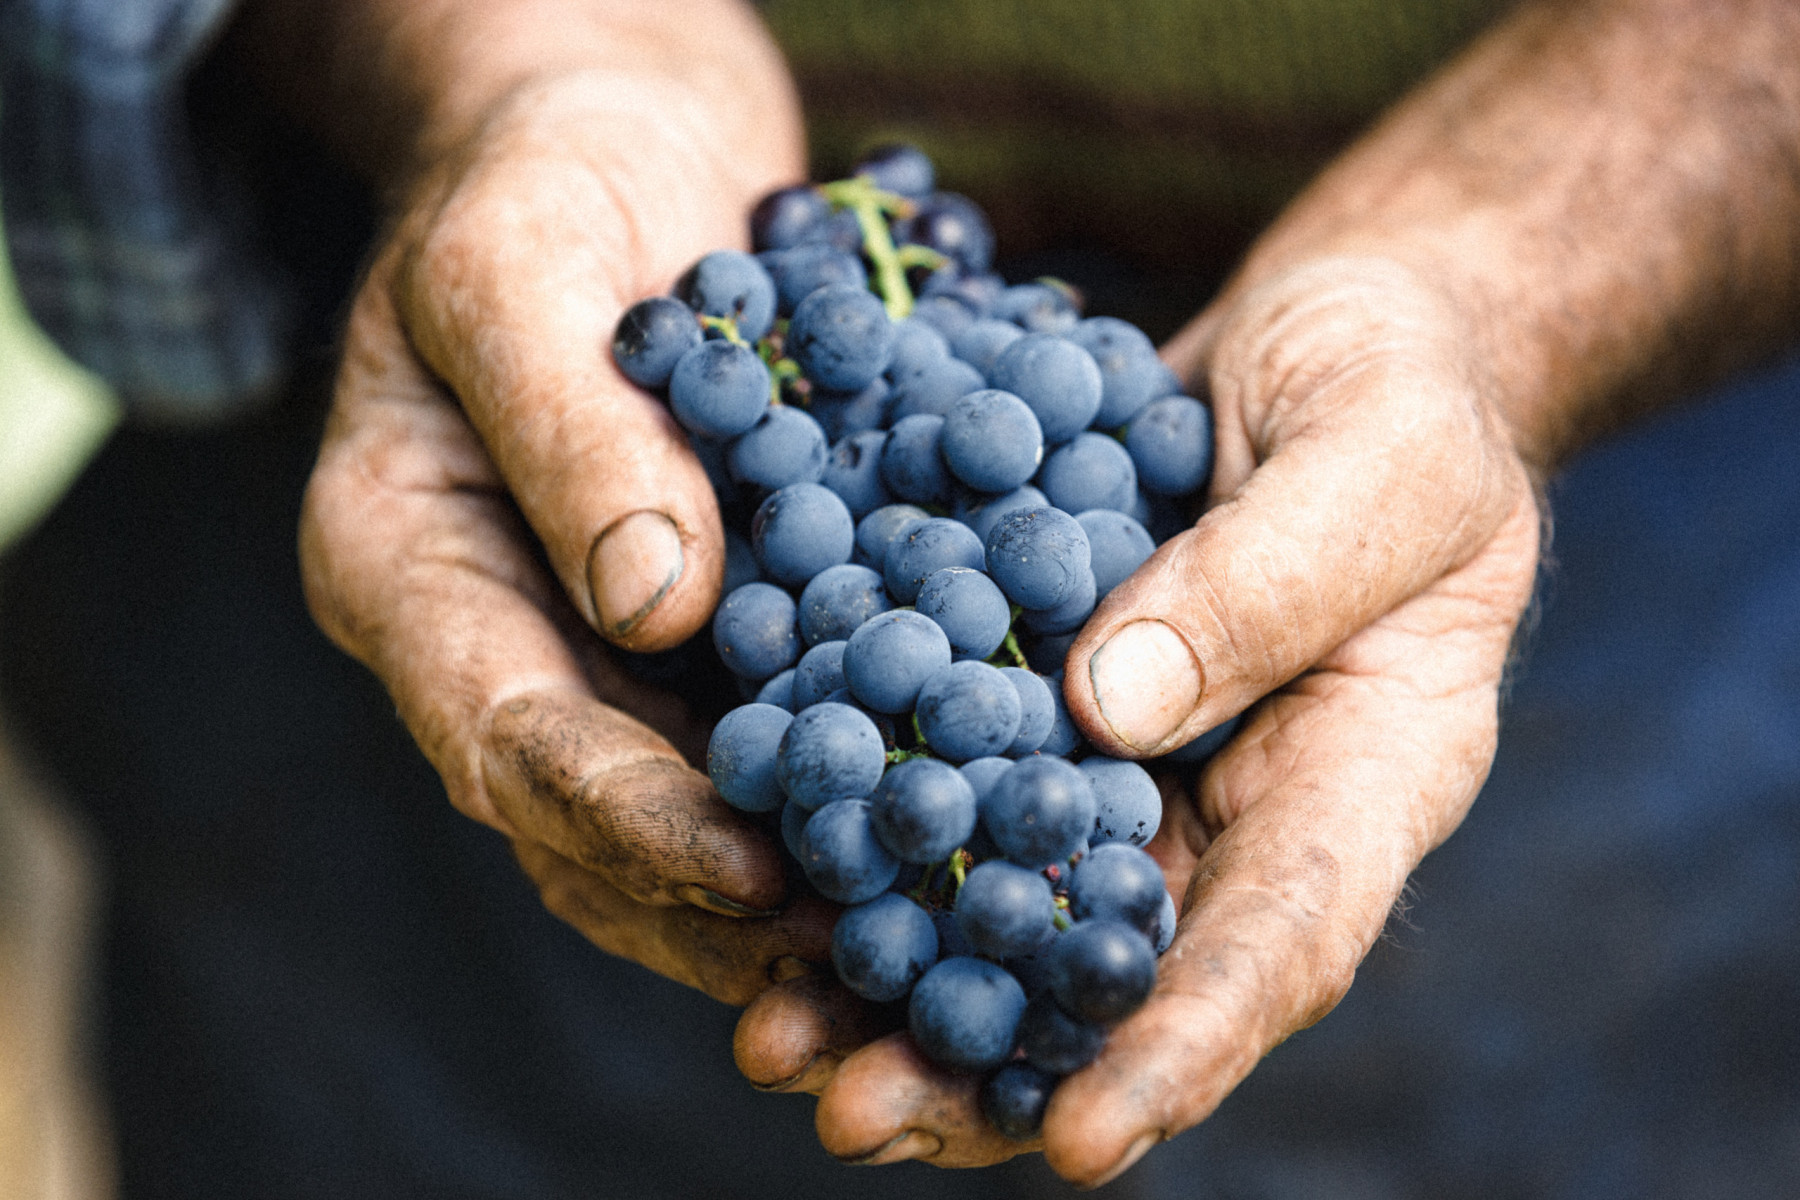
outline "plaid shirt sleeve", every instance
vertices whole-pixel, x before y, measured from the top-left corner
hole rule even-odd
[[[192,424],[228,416],[274,394],[281,378],[292,306],[269,266],[252,253],[247,209],[232,202],[229,181],[207,171],[186,124],[182,91],[185,74],[223,24],[234,0],[0,0],[0,196],[5,206],[5,238],[23,298],[36,321],[71,357],[110,382],[134,415]]]

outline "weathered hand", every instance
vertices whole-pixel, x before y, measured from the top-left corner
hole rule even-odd
[[[708,250],[740,240],[748,203],[800,167],[796,154],[745,155],[691,87],[581,72],[516,89],[407,187],[393,228],[353,306],[332,416],[305,508],[301,544],[309,602],[325,631],[378,674],[460,810],[507,835],[550,906],[598,944],[738,1004],[796,968],[782,960],[823,958],[831,920],[824,906],[799,905],[773,918],[784,897],[783,874],[771,840],[719,800],[704,776],[690,768],[706,745],[679,702],[633,685],[609,659],[599,636],[636,650],[666,648],[704,626],[718,595],[723,553],[719,517],[708,481],[663,405],[620,377],[609,358],[610,330],[631,300],[665,290],[681,269]]]
[[[1343,994],[1416,862],[1455,828],[1484,780],[1495,749],[1499,687],[1513,633],[1529,598],[1537,561],[1539,516],[1528,473],[1484,390],[1463,314],[1425,278],[1390,261],[1329,258],[1270,279],[1207,313],[1167,351],[1187,377],[1211,385],[1218,453],[1209,511],[1106,599],[1069,653],[1066,699],[1101,752],[1137,758],[1171,749],[1255,704],[1248,722],[1191,788],[1166,788],[1166,819],[1152,846],[1183,915],[1150,1002],[1114,1030],[1100,1059],[1059,1086],[1044,1122],[1043,1148],[1055,1170],[1081,1184],[1110,1179],[1155,1143],[1202,1120],[1273,1045],[1324,1015]],[[821,1091],[817,1122],[825,1147],[846,1159],[918,1157],[950,1166],[994,1161],[1020,1151],[983,1124],[974,1085],[924,1064],[899,1033],[852,1052],[844,1044],[796,1045],[798,991],[778,988],[758,1001],[739,1028],[739,1064],[764,1083],[805,1068],[792,1085]]]

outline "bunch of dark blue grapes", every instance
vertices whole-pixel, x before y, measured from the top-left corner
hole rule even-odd
[[[934,167],[915,147],[878,149],[847,180],[774,192],[752,214],[753,255],[723,250],[700,259],[668,296],[641,301],[621,319],[612,352],[634,382],[665,395],[712,479],[729,526],[726,594],[713,621],[714,646],[750,701],[724,715],[711,738],[708,771],[722,798],[742,811],[768,815],[816,891],[846,907],[833,933],[833,960],[844,985],[873,1002],[906,1004],[909,1029],[922,1052],[944,1068],[984,1074],[983,1111],[1007,1136],[1033,1137],[1055,1083],[1099,1054],[1108,1028],[1146,1001],[1177,916],[1158,864],[1142,850],[1162,819],[1160,790],[1143,766],[1090,752],[1062,699],[1062,657],[1095,604],[1186,524],[1212,465],[1211,414],[1158,359],[1148,336],[1121,319],[1082,316],[1078,294],[1054,279],[1009,286],[991,270],[994,239],[984,214],[967,198],[934,190]],[[1198,762],[1230,734],[1222,728],[1175,756]]]

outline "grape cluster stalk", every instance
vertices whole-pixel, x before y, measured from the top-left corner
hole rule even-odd
[[[766,815],[816,892],[842,905],[831,950],[841,982],[870,1002],[906,1003],[909,1032],[923,1053],[946,1069],[983,1075],[982,1110],[1007,1137],[1033,1138],[1056,1083],[1100,1054],[1108,1029],[1146,1001],[1177,916],[1158,864],[1143,849],[1162,819],[1160,790],[1142,765],[1093,753],[1072,722],[1062,696],[1062,657],[1097,603],[1185,525],[1212,468],[1212,413],[1183,389],[1141,330],[1115,317],[1084,317],[1076,289],[1050,278],[1010,286],[993,271],[994,235],[975,203],[936,188],[934,164],[913,146],[876,149],[845,180],[773,192],[752,213],[753,255],[725,249],[704,256],[667,295],[634,304],[615,330],[613,358],[632,381],[663,396],[707,469],[729,526],[726,594],[713,619],[713,644],[748,701],[723,716],[709,741],[708,772],[721,796],[740,811]],[[1171,756],[1200,762],[1230,736],[1227,726]]]

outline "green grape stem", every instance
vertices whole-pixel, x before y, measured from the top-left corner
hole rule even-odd
[[[736,322],[732,318],[701,315],[698,319],[703,328],[720,332],[733,344],[750,348],[750,343],[740,334]]]
[[[819,191],[836,207],[849,209],[855,214],[862,235],[864,252],[875,269],[877,286],[890,320],[901,320],[913,310],[913,297],[905,275],[906,266],[893,242],[886,220],[887,214],[904,215],[912,206],[905,198],[877,187],[866,178],[855,177],[823,185]]]

